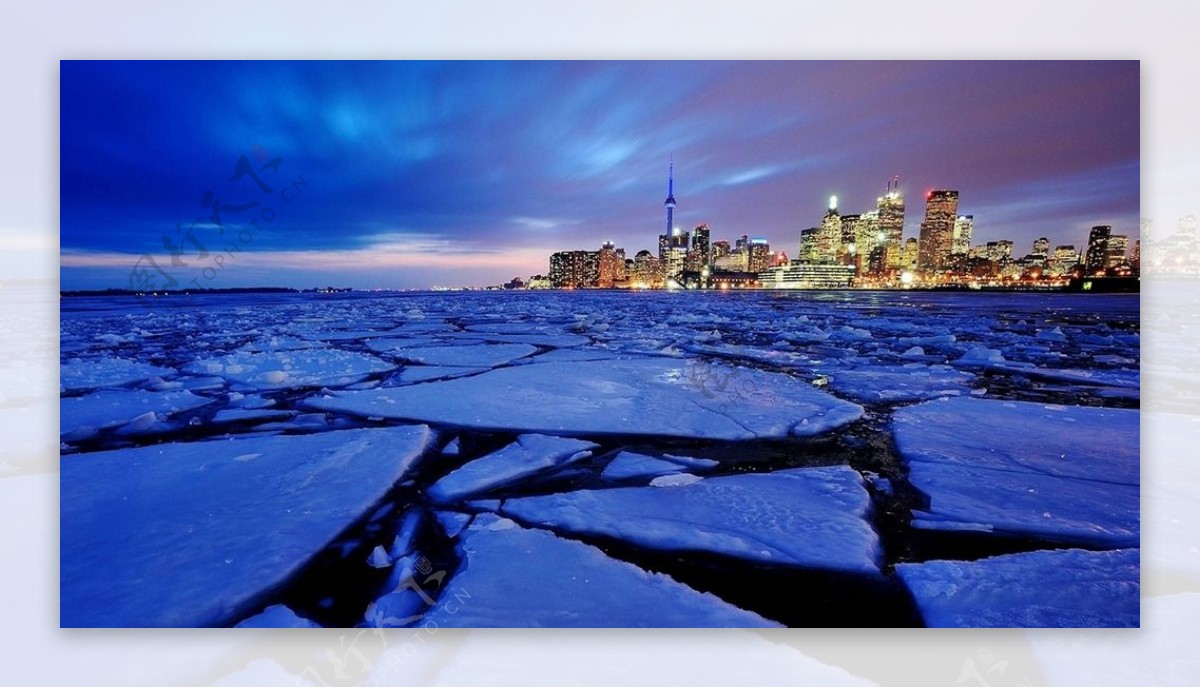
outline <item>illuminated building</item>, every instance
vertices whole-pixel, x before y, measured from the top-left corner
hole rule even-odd
[[[1135,272],[1140,272],[1140,239],[1134,242],[1129,261],[1132,268]]]
[[[736,251],[716,259],[714,262],[714,271],[721,272],[744,272],[748,271],[749,263],[749,251]]]
[[[831,196],[829,203],[829,208],[822,221],[817,236],[816,262],[826,264],[836,263],[842,236],[841,218],[837,209],[837,196]]]
[[[836,259],[839,264],[850,265],[855,265],[857,252],[856,241],[856,228],[861,218],[858,214],[840,216],[840,236]]]
[[[692,230],[691,248],[692,252],[697,256],[701,266],[710,266],[712,258],[710,247],[710,231],[707,224],[699,224]]]
[[[1090,232],[1083,264],[1086,275],[1093,275],[1104,270],[1107,264],[1108,256],[1108,244],[1111,233],[1111,226],[1099,225],[1092,228]]]
[[[819,251],[818,250],[818,239],[821,229],[817,227],[802,230],[800,243],[798,253],[798,259],[802,262],[809,264],[814,264],[818,262]]]
[[[1128,247],[1128,235],[1111,235],[1108,240],[1107,251],[1106,267],[1116,267],[1126,263],[1126,258]]]
[[[849,251],[853,258],[852,263],[861,275],[869,270],[869,262],[872,252],[878,249],[881,255],[884,249],[883,242],[883,233],[879,230],[877,210],[859,215],[853,223],[853,250]]]
[[[888,268],[895,269],[900,268],[903,261],[903,254],[902,247],[905,206],[904,198],[898,189],[899,178],[895,177],[889,184],[885,195],[877,199],[876,211],[878,218],[878,229],[882,236]]]
[[[916,270],[919,254],[919,244],[918,239],[914,237],[910,237],[904,242],[904,246],[901,255],[900,268],[904,270]]]
[[[985,256],[987,259],[998,263],[1007,261],[1011,259],[1013,253],[1014,243],[1010,240],[999,240],[986,243]]]
[[[1056,246],[1047,263],[1047,270],[1052,274],[1059,275],[1071,272],[1079,262],[1079,255],[1073,245],[1060,245]]]
[[[712,260],[715,260],[721,257],[729,255],[731,250],[729,241],[724,240],[712,242]]]
[[[1032,255],[1039,255],[1044,258],[1048,256],[1049,250],[1049,239],[1046,237],[1040,237],[1034,241]]]
[[[599,252],[579,251],[565,251],[552,254],[550,258],[550,281],[555,288],[585,288],[597,286],[599,279]]]
[[[624,249],[615,249],[613,242],[604,242],[598,254],[598,271],[597,286],[601,288],[612,288],[625,279],[624,270]]]
[[[833,289],[849,287],[856,271],[853,266],[832,264],[806,264],[799,261],[791,261],[788,265],[769,268],[758,275],[763,289]]]
[[[660,288],[663,284],[663,276],[662,263],[646,249],[637,253],[632,261],[632,270],[630,276],[631,285],[635,288]]]
[[[920,227],[917,265],[920,270],[935,271],[945,267],[951,253],[954,226],[957,216],[959,193],[954,190],[934,190],[927,195],[925,218]]]
[[[754,273],[758,273],[767,269],[770,264],[770,246],[767,240],[761,237],[755,237],[750,241],[747,253],[747,271]]]
[[[951,255],[965,255],[969,253],[973,231],[973,215],[967,215],[965,216],[958,216],[955,221],[954,225],[950,251]]]

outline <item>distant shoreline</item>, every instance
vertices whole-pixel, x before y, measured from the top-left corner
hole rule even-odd
[[[143,292],[121,289],[95,290],[72,290],[60,291],[60,297],[144,297],[265,294],[349,294],[480,293],[747,293],[810,293],[833,292],[878,293],[1057,293],[1080,294],[1140,294],[1140,278],[1092,278],[1061,287],[1003,286],[973,288],[966,286],[913,287],[881,287],[813,289],[743,288],[724,290],[719,289],[665,290],[591,288],[585,289],[556,288],[552,289],[520,290],[477,288],[449,289],[371,289],[331,288],[301,289],[282,287],[260,287],[209,289],[166,290],[154,292]]]

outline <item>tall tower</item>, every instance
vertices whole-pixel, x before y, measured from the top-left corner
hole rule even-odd
[[[1090,232],[1085,255],[1083,261],[1085,269],[1087,275],[1093,275],[1106,267],[1108,254],[1108,246],[1112,228],[1108,225],[1099,225],[1093,227]]]
[[[890,269],[897,269],[903,266],[903,250],[902,241],[905,213],[905,203],[904,198],[898,188],[899,176],[895,176],[887,185],[887,191],[885,195],[877,199],[878,229],[882,236],[880,240],[884,243],[886,265]]]
[[[945,268],[952,250],[954,226],[957,218],[959,194],[957,190],[934,190],[927,194],[925,220],[920,227],[918,257],[918,268],[922,270],[939,270]]]
[[[667,213],[667,217],[666,236],[672,236],[674,227],[673,220],[673,211],[676,206],[676,201],[673,194],[673,155],[672,153],[669,170],[669,176],[668,195],[664,203]]]

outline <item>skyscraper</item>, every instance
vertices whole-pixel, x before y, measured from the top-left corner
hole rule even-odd
[[[936,271],[945,267],[951,253],[954,227],[957,217],[959,194],[957,190],[934,190],[927,195],[925,219],[921,225],[918,248],[918,268],[922,270]]]
[[[698,224],[693,230],[691,239],[692,245],[692,251],[696,256],[696,260],[699,265],[707,267],[711,265],[712,259],[710,247],[710,231],[707,224]]]
[[[877,199],[878,230],[882,234],[887,266],[890,270],[900,268],[903,261],[901,244],[902,240],[905,210],[905,204],[903,196],[898,189],[898,175],[888,185],[886,194]]]
[[[749,272],[755,273],[759,273],[770,267],[770,246],[767,239],[763,237],[755,237],[750,242],[748,249],[747,263]]]
[[[855,259],[857,252],[856,231],[861,215],[857,214],[840,216],[841,226],[841,234],[837,251],[837,260],[838,264],[851,265],[857,264]]]
[[[1112,226],[1102,225],[1093,227],[1090,232],[1085,256],[1083,261],[1085,274],[1092,275],[1102,270],[1106,267],[1108,256],[1108,244]]]
[[[1107,246],[1106,267],[1116,267],[1126,262],[1126,256],[1128,248],[1128,235],[1110,235]]]
[[[954,226],[950,253],[953,255],[965,255],[969,253],[973,231],[973,215],[957,216]]]
[[[830,196],[829,208],[822,221],[817,239],[817,262],[827,264],[836,264],[842,237],[842,228],[841,218],[837,208],[837,196]]]

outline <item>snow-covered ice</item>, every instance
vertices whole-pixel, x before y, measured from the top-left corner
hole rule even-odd
[[[1057,406],[1038,403],[960,398],[951,398],[899,409],[893,416],[893,425],[898,449],[909,465],[909,483],[930,497],[929,509],[913,512],[913,526],[941,530],[993,531],[1041,538],[1058,542],[1114,547],[1138,546],[1139,538],[1139,415],[1136,410]]]
[[[433,500],[442,503],[457,502],[552,469],[567,466],[574,462],[591,456],[591,450],[598,446],[593,443],[575,439],[530,434],[518,437],[516,442],[488,455],[476,459],[453,471],[428,488],[427,493]]]
[[[651,478],[663,475],[682,472],[685,468],[678,463],[633,452],[621,452],[608,463],[601,473],[601,477],[606,480],[621,480],[647,477]]]
[[[878,536],[866,520],[872,506],[860,475],[846,465],[711,477],[665,489],[650,487],[633,487],[586,490],[505,500],[500,512],[520,521],[575,533],[618,538],[645,548],[676,551],[705,551],[758,562],[877,574],[881,551]]]
[[[100,390],[84,396],[62,398],[60,402],[60,436],[67,441],[74,441],[90,438],[101,430],[127,424],[148,413],[166,416],[212,404],[215,400],[199,396],[187,391],[156,392],[120,389],[116,390]]]
[[[736,608],[710,594],[697,592],[665,575],[643,570],[631,564],[613,559],[594,547],[558,537],[543,530],[529,529],[486,515],[477,518],[463,535],[459,545],[467,564],[448,580],[435,606],[423,616],[422,624],[432,627],[519,627],[773,627],[778,625],[753,613]]]
[[[173,374],[173,370],[159,366],[122,358],[106,357],[86,360],[75,358],[63,362],[60,366],[60,389],[64,392],[69,392],[100,388],[121,387],[145,381],[153,377]]]
[[[348,385],[365,379],[373,374],[393,370],[396,366],[377,358],[360,353],[335,349],[320,348],[294,351],[229,354],[220,358],[199,360],[186,366],[186,371],[198,374],[216,375],[255,389],[268,390],[302,387],[332,387]]]
[[[896,565],[896,572],[912,592],[927,625],[939,627],[1139,627],[1140,570],[1138,549],[1099,551],[1070,549],[1037,551],[998,556],[975,561],[934,561]]]
[[[286,437],[263,437],[151,446],[66,456],[61,459],[61,625],[68,627],[210,626],[227,624],[245,614],[265,592],[280,584],[370,508],[415,465],[417,460],[433,443],[436,435],[423,425],[377,429],[364,429]]]
[[[685,362],[649,358],[569,363],[551,363],[504,368],[471,377],[404,387],[314,396],[305,402],[310,408],[373,417],[414,420],[482,429],[573,435],[631,435],[639,434],[731,440],[819,435],[859,419],[864,410],[784,374],[716,365],[716,372],[736,380],[738,389],[708,387]]]
[[[394,354],[408,361],[425,365],[467,367],[492,367],[504,364],[536,353],[537,348],[529,344],[517,343],[508,344],[499,343],[495,344],[455,345],[424,347],[414,347],[397,350]]]
[[[283,605],[273,605],[268,607],[260,613],[235,624],[237,628],[320,628],[319,624],[299,616],[291,609]]]

